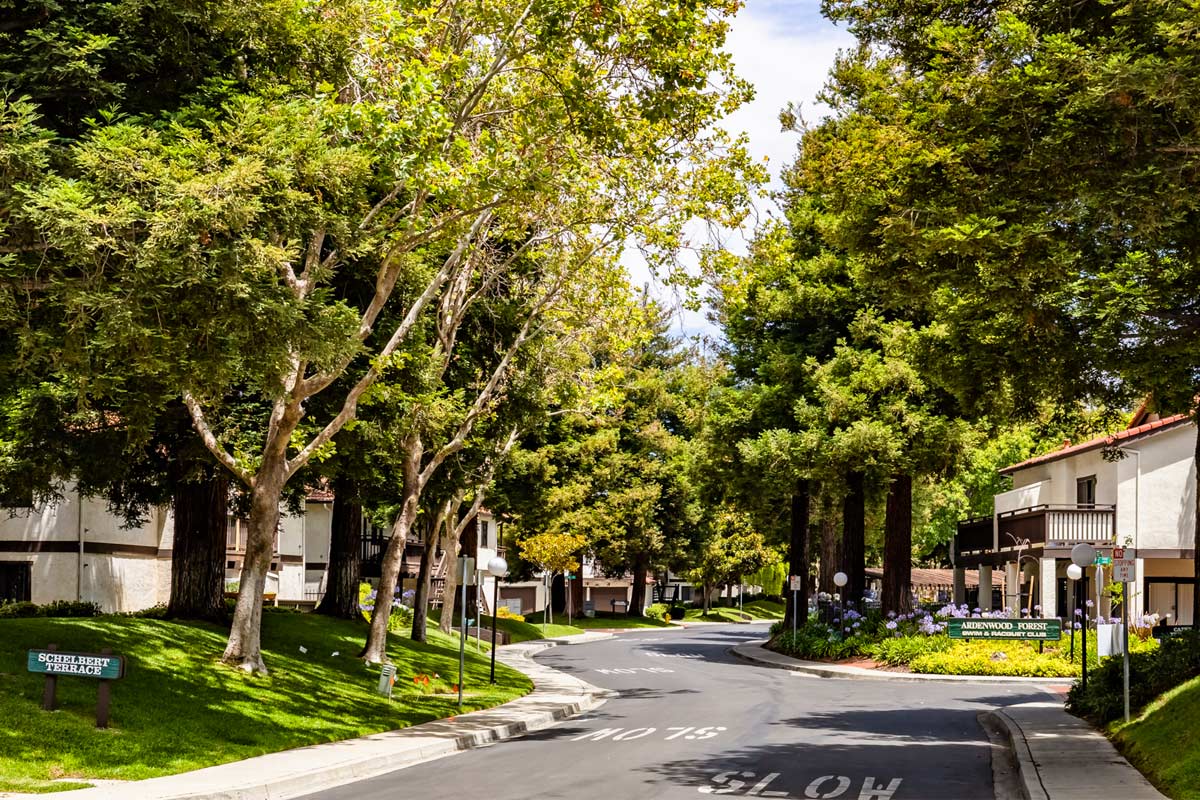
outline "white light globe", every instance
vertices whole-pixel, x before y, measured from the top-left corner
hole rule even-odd
[[[487,570],[490,575],[497,577],[504,577],[509,569],[506,561],[503,557],[497,556],[488,561]]]
[[[1095,562],[1096,554],[1096,548],[1090,544],[1085,542],[1077,544],[1072,548],[1071,555],[1072,562],[1082,568],[1085,568]]]
[[[1069,579],[1074,580],[1078,580],[1082,577],[1083,571],[1081,567],[1073,563],[1067,567],[1066,573]]]
[[[833,577],[834,584],[839,587],[844,587],[848,582],[848,576],[843,572],[838,571]]]

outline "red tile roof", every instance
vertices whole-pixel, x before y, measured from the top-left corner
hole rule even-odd
[[[1032,458],[999,470],[1000,474],[1009,474],[1017,470],[1054,461],[1092,450],[1110,446],[1154,433],[1166,428],[1171,428],[1190,421],[1190,414],[1178,414],[1128,428],[1115,434],[1105,435],[1077,445],[1068,445],[1057,451]],[[1134,421],[1138,420],[1140,416],[1135,416]]]

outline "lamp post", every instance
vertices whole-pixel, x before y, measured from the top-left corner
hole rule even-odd
[[[491,654],[490,683],[495,685],[496,640],[498,605],[498,593],[500,580],[507,574],[508,567],[506,561],[503,557],[497,556],[488,561],[487,572],[494,578],[494,594],[492,610]]]
[[[1095,561],[1096,555],[1096,548],[1087,542],[1076,544],[1071,551],[1071,561],[1080,571],[1080,576],[1084,575],[1083,570]],[[1087,664],[1088,660],[1087,639],[1088,618],[1085,603],[1083,616],[1081,689],[1086,692],[1087,682]],[[1084,594],[1086,598],[1086,577],[1083,577]]]
[[[839,606],[839,633],[843,633],[842,628],[844,628],[844,602],[842,590],[848,582],[848,577],[844,572],[838,571],[833,577],[833,581],[839,590],[838,594]]]
[[[1074,651],[1074,611],[1077,601],[1078,590],[1077,581],[1082,577],[1083,573],[1082,568],[1073,563],[1067,566],[1066,573],[1071,582],[1071,586],[1068,621],[1071,623],[1071,634],[1070,659],[1073,663]]]

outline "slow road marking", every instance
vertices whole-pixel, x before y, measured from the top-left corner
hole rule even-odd
[[[785,791],[769,790],[770,784],[780,777],[780,773],[774,772],[768,773],[752,785],[758,774],[752,772],[726,771],[714,775],[710,780],[711,784],[698,787],[698,793],[719,795],[736,794],[743,796],[754,796],[780,798],[802,797],[806,800],[834,800],[841,797],[854,798],[853,794],[847,795],[854,782],[849,776],[826,775],[814,778],[805,788],[802,796],[794,796]],[[885,783],[876,784],[876,778],[867,775],[862,782],[856,800],[890,800],[902,783],[902,778],[895,778]]]

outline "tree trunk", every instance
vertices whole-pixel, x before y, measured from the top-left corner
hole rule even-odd
[[[167,613],[170,618],[220,620],[225,619],[224,587],[229,481],[227,473],[219,472],[207,480],[179,483],[173,497],[174,534],[172,547],[171,590]]]
[[[784,629],[791,629],[794,614],[798,625],[806,622],[808,597],[810,590],[808,540],[810,489],[808,480],[800,479],[796,484],[791,500],[789,559],[789,575],[799,576],[800,582],[799,592],[793,592],[790,586],[784,586],[786,608],[784,623]]]
[[[632,592],[629,611],[634,616],[640,617],[644,614],[647,568],[643,560],[639,558],[634,564]]]
[[[555,573],[551,579],[551,607],[554,614],[565,618],[567,606],[566,589],[567,581],[565,573]]]
[[[703,615],[708,616],[710,609],[710,593],[711,589],[709,583],[705,582],[703,585]]]
[[[278,459],[275,463],[265,462],[257,477],[258,481],[252,492],[246,551],[240,578],[240,584],[229,637],[222,660],[248,672],[267,672],[261,653],[261,626],[263,597],[266,579],[273,553],[280,512],[279,508],[284,480],[284,464]]]
[[[349,619],[361,619],[361,611],[359,607],[359,588],[361,581],[361,554],[363,526],[363,512],[361,504],[357,500],[352,482],[340,480],[334,483],[334,505],[332,514],[329,558],[325,594],[314,612],[325,615]]]
[[[403,445],[405,453],[401,508],[393,525],[390,538],[382,560],[380,577],[367,640],[360,657],[369,663],[384,663],[387,659],[386,651],[389,619],[408,534],[417,518],[422,487],[420,483],[420,464],[423,448],[420,439],[414,436],[407,439]]]
[[[842,562],[841,553],[841,540],[838,528],[838,520],[833,501],[826,495],[822,497],[821,532],[820,542],[821,546],[820,557],[821,564],[819,576],[819,591],[830,594],[838,590],[833,581],[834,573],[839,569]]]
[[[436,526],[427,524],[423,534],[423,547],[416,584],[414,603],[414,611],[411,637],[413,641],[425,642],[428,617],[430,586],[437,541],[437,531]]]
[[[882,605],[882,611],[905,615],[912,610],[911,593],[912,517],[912,477],[905,474],[898,474],[893,478],[886,501]]]
[[[842,548],[842,570],[846,573],[848,581],[841,591],[843,601],[853,603],[860,608],[865,590],[865,501],[864,490],[865,478],[861,472],[853,472],[847,478],[847,493],[844,500]]]

